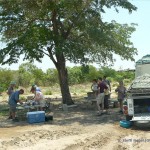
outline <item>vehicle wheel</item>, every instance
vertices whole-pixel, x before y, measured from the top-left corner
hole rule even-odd
[[[126,115],[126,121],[130,121],[132,118],[132,116]]]

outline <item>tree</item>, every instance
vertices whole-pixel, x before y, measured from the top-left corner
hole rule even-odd
[[[109,77],[113,77],[113,79],[116,75],[116,71],[114,69],[106,67],[102,67],[101,70],[103,72],[103,76],[101,77],[105,76]]]
[[[19,74],[18,79],[19,85],[26,87],[30,85],[28,84],[31,84],[31,80],[33,79],[33,76],[30,71],[32,66],[32,64],[28,63],[24,63],[19,66],[19,71],[18,69]]]
[[[83,73],[82,75],[81,67],[77,66],[75,66],[72,68],[69,67],[67,68],[69,77],[68,76],[69,83],[70,85],[77,84],[81,83],[81,78],[83,78]]]
[[[6,47],[0,50],[0,63],[7,64],[17,63],[20,55],[24,55],[24,60],[36,61],[42,62],[42,58],[46,55],[50,58],[56,67],[58,74],[62,96],[63,103],[69,104],[73,104],[68,84],[68,75],[66,65],[66,59],[71,62],[85,64],[91,62],[98,62],[101,64],[107,63],[108,61],[113,62],[113,52],[125,59],[129,59],[133,60],[133,55],[136,54],[136,50],[133,46],[132,42],[130,42],[130,36],[135,29],[133,24],[130,26],[126,24],[122,25],[112,21],[111,23],[103,22],[101,14],[105,13],[104,8],[109,8],[114,7],[118,12],[117,7],[121,7],[128,10],[130,13],[136,9],[136,7],[126,0],[69,0],[1,0],[0,3],[0,30],[3,37],[3,41],[6,42]]]
[[[56,69],[52,68],[51,69],[47,69],[46,73],[45,77],[46,75],[46,80],[45,80],[48,86],[49,85],[53,85],[57,83],[58,84],[59,83],[58,78],[58,71]]]
[[[41,70],[43,69],[40,69],[34,65],[30,63],[26,62],[28,63],[24,63],[19,66],[19,78],[18,76],[19,80],[19,84],[23,86],[28,86],[34,83],[38,85],[41,84],[43,85],[45,76],[45,73]]]
[[[99,79],[97,78],[101,76],[97,69],[98,68],[93,67],[95,66],[90,65],[89,68],[89,74],[87,74],[87,81],[88,81],[92,82],[94,78],[95,79]]]
[[[0,68],[0,85],[1,89],[0,92],[5,91],[7,90],[10,84],[10,82],[15,80],[16,82],[16,78],[15,77],[17,76],[17,72],[15,71],[14,71],[7,69]]]

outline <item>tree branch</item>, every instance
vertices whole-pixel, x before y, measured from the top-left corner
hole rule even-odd
[[[47,51],[49,52],[49,56],[51,60],[52,60],[55,65],[56,66],[57,66],[57,62],[54,58],[52,53],[52,49],[54,45],[53,44],[49,47],[47,47]]]

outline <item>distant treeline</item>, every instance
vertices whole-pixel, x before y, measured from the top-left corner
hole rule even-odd
[[[53,69],[47,69],[46,73],[45,71],[44,73],[43,70],[38,68],[38,67],[33,64],[29,63],[24,63],[19,66],[19,70],[13,71],[15,70],[4,69],[0,68],[0,92],[5,91],[8,87],[11,81],[16,81],[17,85],[19,86],[28,87],[32,85],[34,83],[40,86],[51,86],[59,83],[58,77],[58,73],[56,69],[52,68]],[[123,71],[119,72],[111,68],[106,67],[102,67],[98,69],[95,67],[91,65],[86,65],[81,66],[67,67],[69,76],[69,85],[85,83],[86,82],[92,82],[93,79],[97,79],[98,77],[102,77],[105,75],[107,76],[109,80],[113,82],[114,81],[125,80],[125,82],[131,82],[134,78],[134,72],[130,71]]]

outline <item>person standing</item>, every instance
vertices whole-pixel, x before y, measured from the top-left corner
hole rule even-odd
[[[20,90],[13,92],[9,98],[9,103],[8,101],[10,111],[13,121],[18,121],[16,118],[16,107],[18,102],[22,104],[22,103],[19,98],[19,95],[24,93],[24,91],[25,90],[21,89]]]
[[[10,84],[10,85],[7,91],[8,97],[9,95],[8,102],[11,95],[14,91],[15,85],[16,87],[16,82],[15,81],[11,81]],[[11,112],[9,112],[9,116],[8,119],[12,119]]]
[[[93,82],[91,86],[91,90],[94,92],[94,96],[96,99],[98,92],[98,84],[96,79],[93,79]]]
[[[110,114],[109,109],[109,99],[110,93],[110,89],[109,85],[105,83],[108,88],[109,89],[105,89],[104,92],[105,96],[104,94],[104,109],[106,110],[106,114],[110,115],[108,114]]]
[[[126,89],[123,83],[123,81],[119,81],[119,85],[115,90],[115,92],[119,93],[118,94],[118,98],[120,109],[120,111],[118,112],[122,113],[123,111],[123,101],[125,97]]]
[[[104,107],[104,95],[105,97],[104,91],[108,89],[108,88],[104,82],[102,82],[102,78],[100,76],[98,79],[98,94],[99,92],[97,99],[98,114],[99,115],[101,115],[103,113]],[[101,108],[100,106],[101,104]]]
[[[107,78],[107,76],[103,76],[103,82],[107,84],[106,85],[110,86],[109,87],[109,91],[111,92],[111,86],[110,82]],[[110,99],[110,95],[109,93],[109,97]]]

